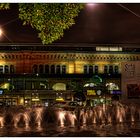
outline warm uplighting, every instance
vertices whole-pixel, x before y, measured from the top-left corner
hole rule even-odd
[[[2,36],[3,32],[0,26],[0,38]]]

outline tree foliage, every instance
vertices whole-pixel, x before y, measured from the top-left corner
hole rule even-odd
[[[23,19],[23,25],[27,25],[28,24],[30,25],[38,31],[38,35],[40,39],[41,38],[43,44],[47,44],[51,43],[56,40],[61,38],[64,34],[64,30],[69,29],[69,27],[73,25],[75,23],[74,18],[79,15],[78,14],[80,11],[84,6],[84,4],[80,4],[64,3],[63,4],[57,3],[46,3],[42,4],[42,3],[29,4],[25,3],[27,4],[20,3],[19,6],[19,17],[22,21]],[[0,9],[2,9],[4,8],[4,4],[0,4]],[[7,7],[6,3],[5,6],[6,7]]]
[[[0,4],[0,8],[1,10],[5,9],[9,9],[9,4],[7,3],[2,3]]]

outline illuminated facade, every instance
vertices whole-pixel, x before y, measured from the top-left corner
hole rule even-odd
[[[0,44],[0,84],[1,92],[0,98],[2,102],[4,99],[7,104],[26,104],[43,103],[49,100],[55,100],[59,96],[63,97],[64,100],[72,100],[74,94],[70,85],[71,81],[77,79],[83,86],[95,75],[99,75],[103,80],[103,85],[112,85],[117,88],[113,90],[121,90],[121,63],[129,61],[140,61],[140,51],[137,45],[126,45],[122,44],[118,45],[104,45],[72,44],[56,44],[45,46],[38,44]],[[91,96],[87,96],[87,99],[96,98],[100,95]],[[114,91],[110,90],[111,86],[106,88],[111,91],[110,93]]]

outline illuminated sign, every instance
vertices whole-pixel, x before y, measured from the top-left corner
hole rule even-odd
[[[123,93],[119,90],[113,90],[112,89],[111,94],[121,94]]]
[[[62,98],[56,98],[56,101],[64,101],[64,99]]]
[[[103,46],[99,46],[99,48],[97,45],[96,50],[97,51],[122,51],[122,47],[116,46],[111,46],[113,47],[108,46],[104,47]]]
[[[87,90],[87,95],[96,95],[96,94],[95,90]]]
[[[32,101],[39,101],[41,99],[37,98],[32,98]]]
[[[4,94],[3,93],[3,90],[0,90],[0,95]]]

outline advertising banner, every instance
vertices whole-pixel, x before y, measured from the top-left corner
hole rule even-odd
[[[121,84],[122,82],[122,89],[123,97],[124,99],[128,98],[126,99],[130,98],[128,99],[134,98],[132,99],[136,98],[140,98],[140,61],[131,61],[127,62],[123,62],[122,65],[122,76],[121,80],[122,78]]]

